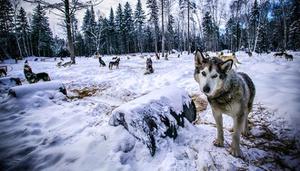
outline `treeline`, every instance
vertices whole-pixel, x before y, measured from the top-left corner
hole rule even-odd
[[[261,52],[287,50],[285,49],[300,50],[300,12],[299,1],[295,0],[286,0],[276,1],[266,0],[256,1],[236,0],[231,2],[229,11],[225,11],[225,3],[217,0],[201,0],[197,1],[187,0],[147,0],[146,5],[137,0],[134,10],[128,2],[123,6],[120,4],[114,9],[112,7],[108,16],[96,15],[93,5],[87,5],[82,25],[78,26],[78,21],[75,15],[66,15],[71,26],[68,30],[71,35],[66,41],[57,37],[53,37],[45,11],[45,6],[38,3],[33,12],[32,17],[27,18],[26,11],[22,8],[8,0],[0,0],[0,58],[12,58],[28,56],[57,56],[62,49],[70,46],[67,42],[72,42],[73,49],[75,56],[90,56],[94,54],[98,51],[102,54],[119,54],[139,52],[162,52],[162,56],[173,49],[190,52],[198,48],[205,50],[216,51],[224,49],[229,49],[233,51],[242,50]],[[147,15],[143,8],[147,8]],[[70,2],[67,0],[63,2]]]

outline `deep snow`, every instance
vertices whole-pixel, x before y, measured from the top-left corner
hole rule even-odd
[[[229,154],[229,146],[231,139],[229,129],[232,121],[229,117],[224,117],[225,135],[225,148],[214,147],[212,143],[216,135],[216,130],[210,107],[200,114],[200,121],[195,125],[189,124],[178,132],[178,136],[175,140],[167,139],[166,144],[152,158],[145,145],[138,141],[121,126],[113,127],[107,124],[113,109],[127,102],[164,86],[175,85],[188,91],[190,95],[197,94],[204,97],[199,91],[198,85],[193,78],[194,66],[193,55],[183,55],[177,59],[177,54],[169,55],[169,61],[152,59],[155,72],[149,75],[144,75],[146,59],[139,55],[133,56],[121,55],[120,68],[111,70],[106,67],[99,68],[98,59],[90,58],[77,58],[77,64],[69,67],[56,67],[57,62],[47,58],[45,62],[33,61],[34,58],[28,58],[29,64],[34,72],[47,72],[53,80],[63,82],[68,91],[69,99],[57,91],[38,91],[20,98],[6,97],[6,94],[1,94],[0,112],[0,168],[16,170],[28,169],[45,170],[200,170],[207,169],[220,170],[224,169],[229,170],[248,169],[252,170],[292,168],[299,168],[299,134],[300,129],[297,125],[300,121],[300,109],[299,105],[300,97],[300,66],[300,52],[294,52],[294,61],[290,62],[282,58],[274,58],[271,54],[255,55],[251,58],[241,51],[236,55],[241,63],[237,70],[245,72],[253,79],[257,90],[255,101],[254,111],[251,115],[252,126],[250,139],[243,137],[241,148],[244,154],[244,158],[235,158]],[[24,60],[18,64],[8,64],[14,69],[7,74],[10,76],[22,78],[23,84],[27,84],[23,72]],[[106,56],[102,58],[107,63],[113,56]],[[297,146],[293,144],[294,137],[298,142]]]

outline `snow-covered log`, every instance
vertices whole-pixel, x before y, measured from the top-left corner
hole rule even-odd
[[[67,95],[67,93],[66,89],[62,83],[60,82],[54,81],[51,81],[47,82],[42,82],[33,84],[29,84],[20,86],[13,87],[9,89],[9,95],[16,97],[21,97],[25,95],[39,91],[41,91],[54,90],[59,91],[66,95]]]
[[[112,111],[112,115],[110,119],[109,124],[113,126],[123,125],[126,130],[135,137],[143,142],[147,146],[150,151],[151,155],[154,155],[156,150],[165,137],[170,137],[175,139],[177,136],[177,131],[179,127],[184,127],[184,122],[186,121],[193,122],[196,118],[196,109],[194,103],[185,90],[172,86],[168,86],[161,89],[152,92],[120,106]]]
[[[2,77],[4,78],[0,78],[0,93],[7,93],[10,88],[15,86],[22,85],[21,80],[19,78],[9,77]]]

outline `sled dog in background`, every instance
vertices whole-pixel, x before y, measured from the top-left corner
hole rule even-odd
[[[50,77],[49,76],[46,72],[36,73],[36,74],[32,72],[32,70],[28,63],[28,62],[26,59],[24,66],[24,73],[26,80],[30,83],[35,83],[41,80],[46,81],[50,81]]]
[[[152,67],[152,62],[151,58],[147,58],[146,63],[146,70],[144,74],[147,75],[145,74],[150,74],[154,72],[153,65]]]
[[[221,60],[226,61],[230,59],[232,60],[235,67],[237,68],[237,64],[241,64],[238,60],[235,54],[235,53],[230,54],[226,55],[228,54],[224,55],[224,54],[222,51],[218,56]]]
[[[116,65],[117,70],[119,67],[120,58],[119,57],[115,57],[112,59],[113,60],[109,62],[109,69],[112,69],[114,65],[115,67]]]

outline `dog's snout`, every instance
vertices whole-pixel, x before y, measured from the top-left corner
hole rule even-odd
[[[207,85],[205,85],[203,89],[204,93],[209,93],[210,91],[210,87]]]

